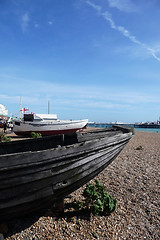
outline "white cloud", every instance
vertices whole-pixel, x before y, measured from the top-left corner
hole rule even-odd
[[[96,5],[92,3],[89,1],[85,2],[93,8],[97,10],[98,14],[99,15],[103,17],[110,25],[111,28],[116,30],[120,32],[121,34],[127,38],[132,42],[138,45],[142,48],[148,51],[154,58],[160,62],[160,57],[157,56],[157,52],[158,54],[159,52],[160,51],[153,48],[149,47],[144,43],[138,40],[137,39],[135,36],[131,35],[129,31],[123,26],[117,26],[112,18],[111,14],[107,11],[103,12],[100,10],[102,9],[101,6]]]
[[[52,21],[48,21],[48,24],[51,25],[54,23]]]
[[[1,86],[0,103],[6,105],[7,109],[15,115],[19,117],[20,100],[20,96],[22,96],[22,107],[29,107],[30,111],[39,113],[43,113],[47,112],[48,100],[50,101],[51,112],[56,112],[60,118],[62,113],[64,118],[72,118],[74,113],[74,118],[83,118],[84,116],[88,117],[91,112],[98,112],[97,116],[99,116],[100,112],[104,112],[105,115],[107,111],[122,112],[126,111],[128,113],[138,109],[140,106],[144,108],[151,106],[160,106],[159,90],[158,93],[153,87],[144,93],[141,88],[133,88],[121,86],[114,87],[91,85],[93,86],[88,85],[64,84],[55,83],[47,81],[34,81],[30,79],[19,78],[15,76],[9,75],[0,75],[0,79],[1,78],[5,84]],[[76,111],[78,112],[76,116]]]
[[[99,12],[101,12],[102,7],[95,4],[89,1],[86,1],[87,4],[94,8]]]
[[[93,106],[98,104],[109,108],[117,106],[119,104],[124,106],[132,104],[147,103],[160,103],[159,95],[152,95],[151,92],[144,94],[140,91],[139,93],[137,90],[124,89],[119,86],[117,89],[110,87],[102,87],[82,85],[77,86],[73,84],[69,85],[54,83],[43,81],[35,81],[27,79],[20,79],[15,77],[4,75],[3,76],[0,75],[1,78],[3,78],[5,82],[5,87],[10,86],[13,81],[14,83],[12,89],[12,94],[8,93],[8,95],[2,94],[0,96],[0,100],[5,99],[11,102],[12,100],[17,101],[18,95],[23,97],[26,103],[27,102],[31,104],[44,104],[44,100],[51,98],[59,104],[62,102],[66,104],[84,105],[82,106],[88,105]],[[14,87],[16,90],[16,96],[14,96],[13,92],[15,92]],[[3,87],[1,92],[6,91]],[[28,90],[29,86],[32,86],[29,91]]]
[[[34,26],[36,28],[40,27],[39,26],[39,24],[35,23]]]
[[[110,7],[114,7],[121,11],[128,12],[137,12],[138,10],[136,6],[131,0],[108,0],[109,5]]]
[[[22,19],[21,23],[22,31],[25,32],[26,32],[29,24],[30,19],[28,13],[26,12],[22,17],[21,21]]]

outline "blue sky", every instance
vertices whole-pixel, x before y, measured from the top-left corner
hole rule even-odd
[[[154,0],[35,0],[0,0],[0,103],[6,106],[10,114],[19,115],[20,96],[22,99],[22,107],[29,107],[30,111],[37,113],[48,113],[48,101],[50,101],[50,113],[57,113],[60,119],[80,119],[87,118],[91,121],[102,122],[118,121],[122,122],[153,121],[159,119],[160,113],[160,0]]]

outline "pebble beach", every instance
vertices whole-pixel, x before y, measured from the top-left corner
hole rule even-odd
[[[71,194],[70,198],[64,199],[65,207],[64,214],[58,218],[53,216],[51,211],[46,212],[43,216],[34,216],[26,218],[13,220],[7,225],[8,229],[4,235],[4,239],[9,240],[43,240],[47,239],[80,240],[100,239],[109,240],[124,239],[128,240],[133,239],[160,239],[160,228],[159,183],[160,175],[159,171],[160,153],[160,133],[142,132],[136,132],[135,135],[114,161],[102,172],[94,179],[90,181],[93,183],[96,178],[100,183],[104,184],[107,192],[115,198],[117,199],[117,210],[108,216],[94,216],[86,212],[80,213],[75,213],[72,208],[67,207],[74,199],[81,200],[83,199],[82,195],[85,185]]]

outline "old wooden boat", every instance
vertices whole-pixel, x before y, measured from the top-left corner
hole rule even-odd
[[[42,134],[44,136],[62,134],[75,132],[78,130],[85,128],[88,122],[88,119],[76,120],[61,120],[57,118],[57,114],[24,114],[24,116],[22,120],[16,120],[14,121],[13,130],[16,135],[25,135],[29,136],[33,132]]]
[[[126,127],[119,127],[117,126],[109,129],[100,129],[89,132],[85,131],[72,134],[49,136],[37,139],[31,139],[19,141],[4,142],[0,143],[0,221],[27,214],[47,207],[54,202],[64,198],[69,194],[93,178],[98,174],[112,162],[132,137],[134,133],[132,128]]]

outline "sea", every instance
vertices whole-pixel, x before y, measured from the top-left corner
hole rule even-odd
[[[160,133],[160,128],[137,128],[133,126],[135,125],[129,124],[123,124],[123,126],[129,126],[134,127],[135,131],[139,131],[150,132],[155,132]],[[89,127],[104,128],[109,128],[113,126],[114,125],[116,124],[112,124],[98,123],[88,123],[87,127],[88,126]]]

